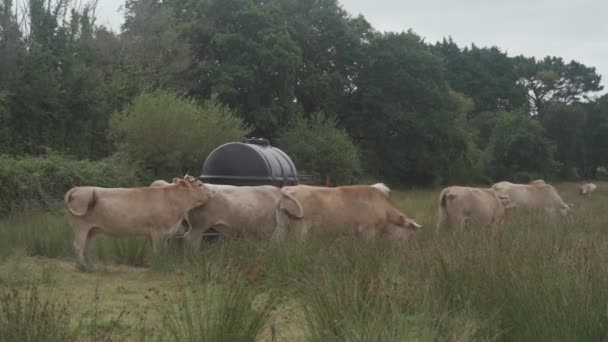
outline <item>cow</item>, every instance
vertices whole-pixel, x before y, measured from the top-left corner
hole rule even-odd
[[[192,227],[184,237],[187,246],[194,248],[199,248],[203,233],[212,228],[226,237],[249,236],[260,239],[268,239],[272,238],[277,225],[276,212],[281,193],[279,188],[267,185],[261,186],[239,186],[206,184],[215,191],[215,196],[206,203],[191,210],[187,216]]]
[[[537,185],[546,184],[546,182],[542,179],[539,179],[531,181],[528,183],[531,185]]]
[[[504,215],[505,209],[510,203],[508,195],[498,195],[493,189],[485,188],[478,188],[455,186],[451,186],[442,190],[439,196],[439,203],[438,218],[436,230],[438,233],[440,226],[447,221],[452,226],[462,229],[468,224],[480,226],[493,226],[501,223]]]
[[[299,241],[305,241],[310,234],[320,234],[325,233],[354,236],[366,240],[372,240],[377,236],[384,235],[394,239],[406,240],[418,229],[423,227],[399,210],[383,190],[367,185],[356,185],[331,188],[317,187],[304,185],[282,187],[281,192],[282,196],[279,202],[277,234],[284,235],[289,234]]]
[[[524,184],[517,184],[504,181],[493,184],[492,189],[496,191],[498,195],[508,195],[511,203],[510,208],[516,207],[531,210],[538,210],[543,211],[550,215],[554,215],[558,212],[563,216],[567,215],[573,205],[564,203],[557,191],[552,185],[546,183]]]
[[[597,186],[595,184],[591,183],[589,183],[581,185],[580,190],[581,195],[585,195],[589,197],[590,197],[592,192],[596,190]]]
[[[213,197],[214,192],[202,183],[189,175],[173,184],[155,187],[127,188],[106,188],[87,186],[71,188],[65,195],[64,199],[68,212],[68,220],[74,231],[74,248],[80,264],[87,264],[86,253],[88,242],[97,234],[104,234],[117,237],[130,236],[150,236],[153,244],[153,250],[156,254],[166,247],[167,239],[178,231],[184,216],[190,209],[203,204]]]

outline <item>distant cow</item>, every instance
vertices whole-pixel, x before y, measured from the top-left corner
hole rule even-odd
[[[276,212],[281,193],[279,188],[272,186],[237,186],[206,184],[215,191],[214,197],[204,204],[191,210],[188,214],[188,219],[191,225],[191,229],[185,236],[186,243],[191,247],[199,247],[203,233],[211,228],[219,232],[225,237],[243,236],[247,235],[261,239],[270,239],[274,233],[277,224],[276,217]]]
[[[383,235],[396,239],[406,240],[421,226],[409,218],[396,207],[387,195],[386,191],[374,186],[360,185],[329,188],[299,185],[285,187],[281,189],[282,196],[279,203],[279,234],[289,233],[300,241],[304,240],[311,234],[318,234],[329,233],[356,236],[366,240],[372,239],[379,235]]]
[[[585,195],[590,197],[592,192],[596,190],[597,186],[595,184],[591,183],[586,183],[588,184],[583,184],[580,189],[580,191],[581,195]]]
[[[499,196],[493,189],[452,186],[442,190],[439,197],[439,204],[437,230],[447,221],[452,226],[461,229],[468,224],[483,226],[494,225],[500,223],[504,215],[505,207],[510,205],[509,196],[505,195]]]
[[[65,203],[68,210],[68,219],[75,233],[74,246],[80,262],[86,263],[86,253],[87,245],[91,238],[100,233],[116,237],[127,236],[146,235],[151,237],[155,254],[165,247],[168,238],[177,232],[184,216],[191,209],[206,202],[214,194],[203,183],[188,175],[174,184],[156,187],[126,188],[76,187],[68,191],[65,196]]]
[[[500,195],[508,195],[513,207],[516,207],[531,210],[540,210],[554,216],[558,211],[562,216],[566,216],[571,209],[572,205],[566,204],[562,199],[555,188],[549,184],[545,183],[527,184],[516,184],[504,181],[495,184],[491,187]]]

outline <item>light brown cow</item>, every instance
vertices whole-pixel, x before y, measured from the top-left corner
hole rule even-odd
[[[447,221],[452,226],[461,229],[468,224],[483,226],[494,225],[499,224],[502,220],[504,215],[505,207],[509,205],[509,197],[504,195],[500,196],[492,189],[452,186],[442,190],[439,197],[439,204],[437,230]]]
[[[491,187],[500,195],[508,195],[511,203],[511,208],[516,207],[531,210],[537,210],[546,212],[547,214],[554,215],[558,212],[563,216],[567,215],[573,205],[564,203],[562,199],[555,188],[549,184],[545,183],[525,184],[517,184],[504,181],[495,184]]]
[[[168,238],[178,230],[185,214],[191,209],[206,202],[213,195],[213,191],[209,189],[201,182],[192,177],[188,176],[174,184],[157,187],[127,188],[74,187],[65,194],[65,203],[68,210],[68,219],[75,233],[74,247],[80,262],[85,265],[87,245],[91,238],[100,233],[116,237],[144,235],[151,236],[154,252],[157,253],[165,247]]]
[[[283,235],[290,234],[300,241],[304,240],[311,234],[321,234],[325,233],[356,236],[365,240],[369,240],[381,235],[389,236],[390,238],[406,240],[421,226],[409,218],[397,208],[384,191],[373,186],[364,185],[346,186],[331,188],[298,185],[285,187],[281,189],[282,196],[279,203],[277,234]]]
[[[587,183],[582,185],[581,186],[580,191],[581,195],[585,195],[589,197],[590,197],[592,192],[594,192],[597,188],[597,186],[595,184],[591,183]]]
[[[239,236],[250,236],[261,239],[270,239],[274,233],[276,226],[276,210],[281,194],[280,189],[273,186],[238,186],[207,184],[215,193],[214,197],[204,204],[191,210],[188,214],[188,219],[191,224],[191,229],[185,236],[186,244],[194,248],[199,248],[203,233],[212,228],[228,238]]]

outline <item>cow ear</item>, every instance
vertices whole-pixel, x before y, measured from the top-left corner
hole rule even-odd
[[[284,191],[282,191],[283,196],[279,202],[279,209],[284,211],[294,217],[299,219],[303,217],[303,209],[299,201],[290,194]]]
[[[173,178],[173,183],[178,184],[178,181],[181,179],[177,178]]]
[[[187,186],[189,183],[182,179],[178,179],[177,182],[177,184],[183,186]]]

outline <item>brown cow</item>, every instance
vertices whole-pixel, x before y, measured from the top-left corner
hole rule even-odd
[[[472,224],[482,226],[494,225],[500,223],[504,215],[504,209],[510,205],[508,196],[504,195],[499,196],[493,189],[452,186],[442,190],[439,197],[439,206],[437,228],[437,232],[441,225],[447,220],[450,225],[461,229],[468,224]]]
[[[277,234],[293,234],[298,241],[306,240],[309,234],[330,233],[344,235],[354,235],[366,240],[374,239],[377,235],[384,235],[397,239],[407,240],[417,229],[422,227],[399,210],[387,195],[386,191],[377,187],[365,185],[346,186],[331,188],[298,185],[285,187],[281,189],[282,196],[279,205]]]
[[[157,253],[165,247],[168,238],[177,232],[181,224],[183,218],[190,209],[203,204],[213,195],[213,191],[208,189],[203,183],[188,175],[183,179],[179,179],[176,184],[157,187],[127,188],[75,187],[68,191],[65,196],[65,203],[68,210],[68,219],[75,233],[74,247],[80,262],[85,265],[87,245],[91,238],[100,233],[116,237],[146,235],[151,236],[154,252]]]

